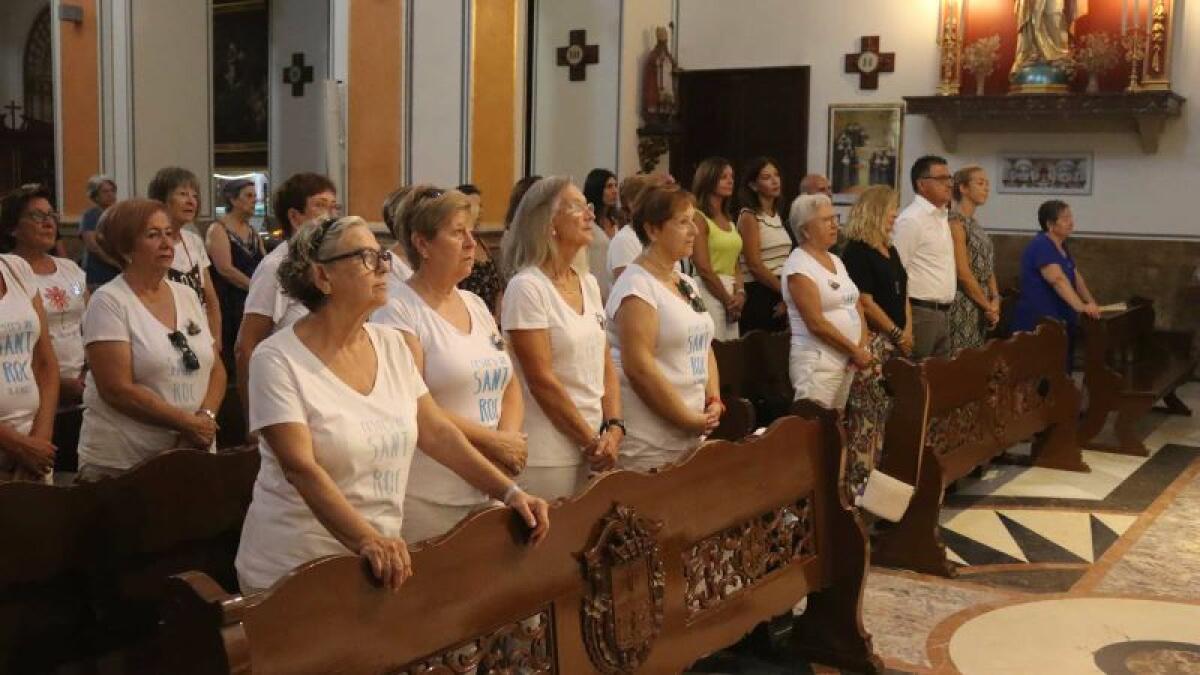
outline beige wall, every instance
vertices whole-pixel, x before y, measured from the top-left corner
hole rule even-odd
[[[210,217],[212,212],[211,185],[211,68],[210,64],[211,4],[209,0],[132,0],[132,140],[134,160],[132,194],[145,195],[147,184],[157,170],[165,166],[176,165],[189,169],[200,178],[201,217]]]

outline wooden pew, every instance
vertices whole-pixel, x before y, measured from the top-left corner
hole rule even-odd
[[[790,381],[788,366],[790,336],[786,333],[774,333],[758,330],[749,332],[737,340],[712,342],[721,378],[722,399],[742,398],[747,399],[753,407],[756,423],[760,426],[766,426],[776,419],[787,414],[791,407],[794,394]]]
[[[746,382],[744,343],[740,340],[719,341],[713,340],[712,345],[720,379],[722,401],[726,407],[726,411],[718,427],[710,437],[714,439],[735,441],[743,439],[756,428],[756,417],[754,407],[745,396]]]
[[[1088,395],[1088,408],[1079,430],[1079,443],[1087,448],[1104,426],[1111,412],[1117,412],[1114,428],[1118,441],[1117,447],[1095,447],[1133,455],[1148,456],[1148,451],[1136,430],[1137,423],[1161,400],[1165,403],[1164,411],[1173,414],[1191,416],[1191,411],[1176,395],[1176,388],[1192,379],[1198,360],[1191,352],[1192,334],[1185,332],[1155,330],[1155,314],[1152,301],[1136,298],[1129,301],[1127,311],[1105,313],[1099,320],[1081,316],[1081,326],[1085,344],[1084,385]]]
[[[223,451],[217,455],[188,450],[172,451],[144,462],[122,476],[97,483],[66,487],[16,483],[0,485],[0,529],[6,536],[0,551],[0,673],[44,672],[66,663],[121,662],[127,672],[154,672],[156,635],[165,580],[174,573],[201,568],[229,588],[237,588],[232,565],[260,459],[256,447]]]
[[[873,546],[873,563],[954,577],[955,567],[947,560],[939,532],[938,517],[946,487],[1018,442],[1033,438],[1032,464],[1042,467],[1087,472],[1076,437],[1080,395],[1064,368],[1068,340],[1061,324],[1047,320],[1032,333],[1023,332],[1003,341],[991,340],[983,348],[963,350],[954,359],[929,358],[919,364],[903,359],[894,359],[885,364],[885,375],[896,400],[886,426],[883,456],[879,468],[888,474],[915,485],[915,493],[903,520],[880,532]]]
[[[592,484],[580,495],[554,505],[549,536],[536,548],[527,547],[514,515],[500,508],[477,513],[412,554],[415,576],[396,594],[379,589],[358,557],[333,556],[301,566],[264,593],[248,598],[227,593],[203,573],[180,574],[166,614],[165,634],[171,649],[162,671],[182,674],[423,673],[512,672],[559,673],[678,673],[699,658],[731,644],[763,620],[786,612],[807,595],[806,614],[794,619],[789,654],[862,672],[882,670],[859,614],[867,556],[863,528],[836,490],[842,443],[832,418],[815,421],[790,417],[776,422],[762,438],[736,444],[724,441],[707,442],[682,464],[652,473],[614,472]]]

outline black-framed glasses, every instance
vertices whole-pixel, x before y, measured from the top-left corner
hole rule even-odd
[[[370,248],[362,248],[326,258],[317,260],[318,263],[326,264],[357,256],[368,271],[373,272],[390,270],[394,254],[387,250]]]
[[[184,367],[189,371],[199,370],[201,366],[198,357],[191,347],[184,332],[177,330],[167,334],[172,345],[182,356]]]
[[[698,313],[702,313],[707,311],[705,303],[699,296],[693,287],[681,278],[677,281],[677,288],[690,305],[692,309]]]

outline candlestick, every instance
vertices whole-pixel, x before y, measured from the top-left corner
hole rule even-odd
[[[1142,0],[1133,0],[1133,25],[1135,30],[1142,28],[1140,5]]]
[[[1127,32],[1127,20],[1129,0],[1122,0],[1121,5],[1121,33],[1123,37]]]

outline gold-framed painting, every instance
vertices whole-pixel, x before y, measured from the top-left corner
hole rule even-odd
[[[900,190],[904,108],[904,103],[882,104],[831,104],[829,108],[826,170],[831,184],[834,202],[843,205],[853,203],[861,192],[871,185],[884,184]]]

